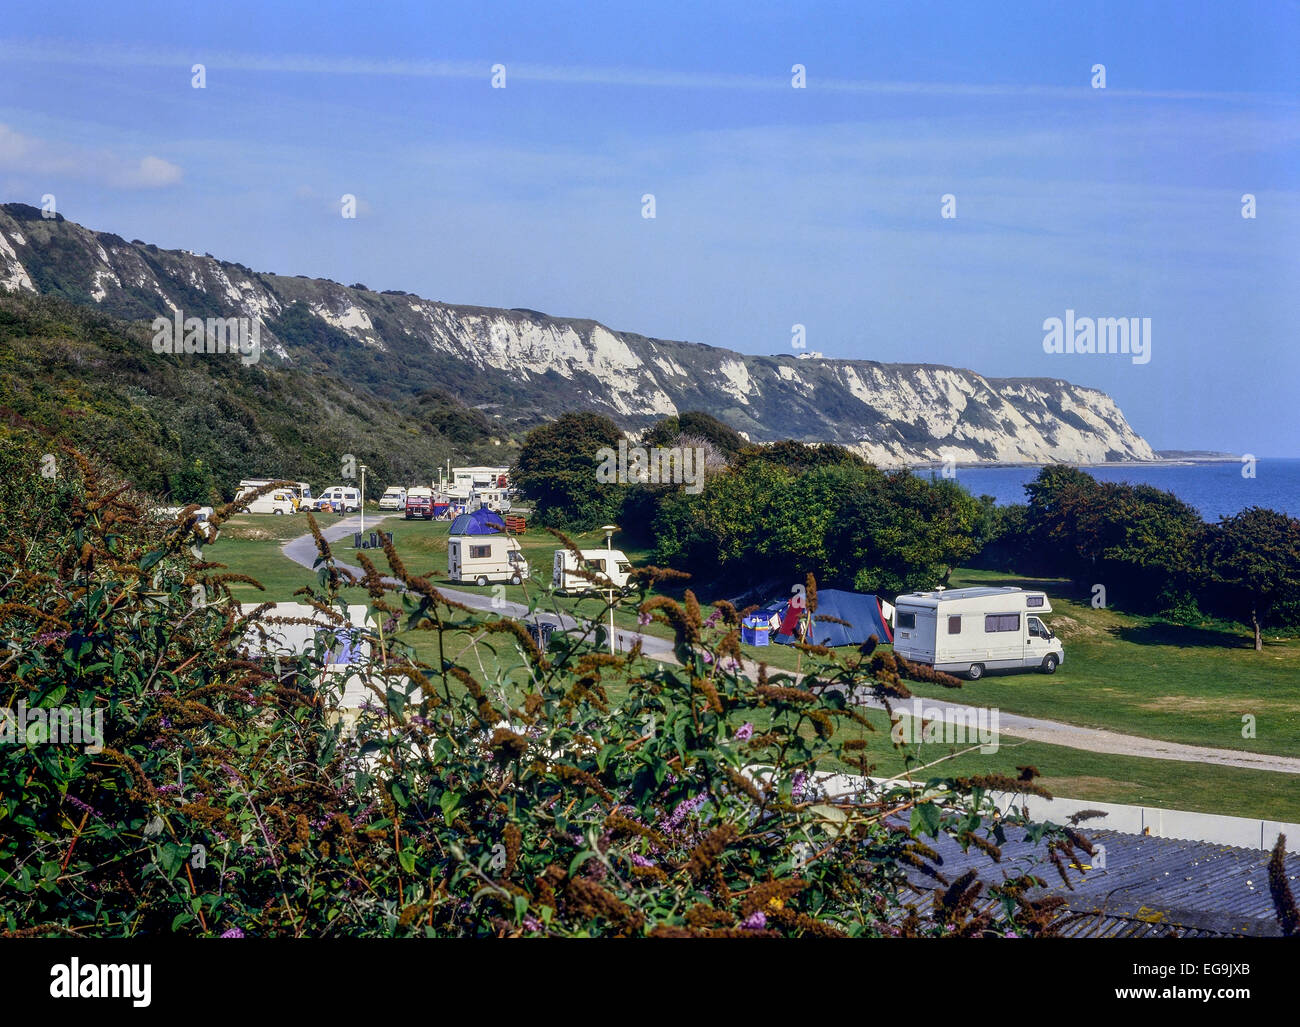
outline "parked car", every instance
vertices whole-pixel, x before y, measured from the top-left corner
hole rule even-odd
[[[975,681],[990,669],[1038,669],[1051,675],[1065,659],[1062,644],[1038,616],[1052,611],[1045,593],[1008,587],[973,587],[960,589],[910,593],[895,600],[894,650],[907,660],[932,666],[935,670],[963,674]]]
[[[404,509],[404,519],[422,518],[431,521],[435,515],[434,500],[432,489],[425,487],[412,487],[407,491]]]
[[[392,486],[387,489],[381,497],[378,503],[379,509],[390,510],[404,510],[407,496],[407,490],[399,486]]]
[[[324,490],[320,496],[312,500],[312,509],[317,510],[327,509],[337,512],[355,512],[361,508],[361,496],[358,488],[347,486],[333,486]]]

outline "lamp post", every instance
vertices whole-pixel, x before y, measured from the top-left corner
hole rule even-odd
[[[368,468],[364,463],[360,465],[360,497],[359,501],[360,521],[360,531],[364,535],[364,514],[365,492],[365,475]]]
[[[606,548],[605,571],[607,579],[611,585],[608,590],[609,600],[609,640],[610,654],[615,655],[614,634],[614,592],[612,574],[613,561],[612,542],[612,535],[618,528],[614,525],[604,525],[601,529],[605,534]]]

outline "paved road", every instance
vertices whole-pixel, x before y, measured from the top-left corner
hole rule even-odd
[[[1097,753],[1207,764],[1300,775],[1300,758],[1211,748],[1157,740],[999,711],[998,732],[1018,738]],[[527,616],[527,606],[508,601],[495,608],[489,596],[439,586],[439,591],[449,598],[478,610],[519,619]],[[640,639],[645,655],[666,663],[677,663],[669,640],[616,628],[616,644],[624,651]],[[310,569],[317,554],[310,532],[284,544],[281,551],[293,561]],[[360,529],[359,517],[349,517],[321,527],[323,535],[330,543],[346,537]],[[925,717],[932,710],[969,716],[980,709],[936,699],[924,699]],[[550,611],[540,616],[568,630],[582,626],[575,618]],[[880,709],[883,704],[871,696],[857,696],[859,705]],[[746,672],[756,673],[757,665],[746,660]],[[367,530],[378,527],[379,519],[370,518]],[[360,574],[360,569],[340,561],[340,565]],[[385,579],[395,586],[400,584],[393,579]]]

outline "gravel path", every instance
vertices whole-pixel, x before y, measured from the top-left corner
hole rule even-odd
[[[1098,753],[1207,764],[1300,775],[1300,758],[1211,748],[1150,739],[999,711],[999,733],[1037,742]],[[469,607],[518,619],[527,615],[527,607],[509,600],[494,608],[489,596],[442,587],[438,588],[444,595]],[[640,639],[644,654],[662,662],[676,662],[671,641],[623,629],[615,629],[617,648],[624,650]],[[281,547],[285,556],[310,570],[317,554],[311,533],[292,539]],[[353,516],[320,527],[329,543],[345,538],[360,528],[360,518]],[[927,717],[932,710],[969,715],[975,708],[928,697],[922,701]],[[551,612],[538,616],[568,631],[581,625],[576,618]],[[869,696],[858,696],[858,705],[880,709],[883,703]],[[367,531],[378,526],[382,518],[368,518]],[[756,673],[757,664],[746,660],[746,672]],[[360,574],[360,569],[339,560],[340,565]],[[908,711],[911,704],[894,704]],[[390,584],[399,585],[394,579],[386,579]]]

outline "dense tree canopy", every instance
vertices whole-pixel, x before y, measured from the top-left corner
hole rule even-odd
[[[614,422],[603,415],[586,412],[566,414],[529,432],[524,441],[513,477],[516,484],[533,505],[535,517],[542,523],[571,530],[587,530],[614,519],[619,512],[623,496],[621,485],[599,482],[597,472],[601,462],[599,452],[603,447],[616,448],[624,435]]]

